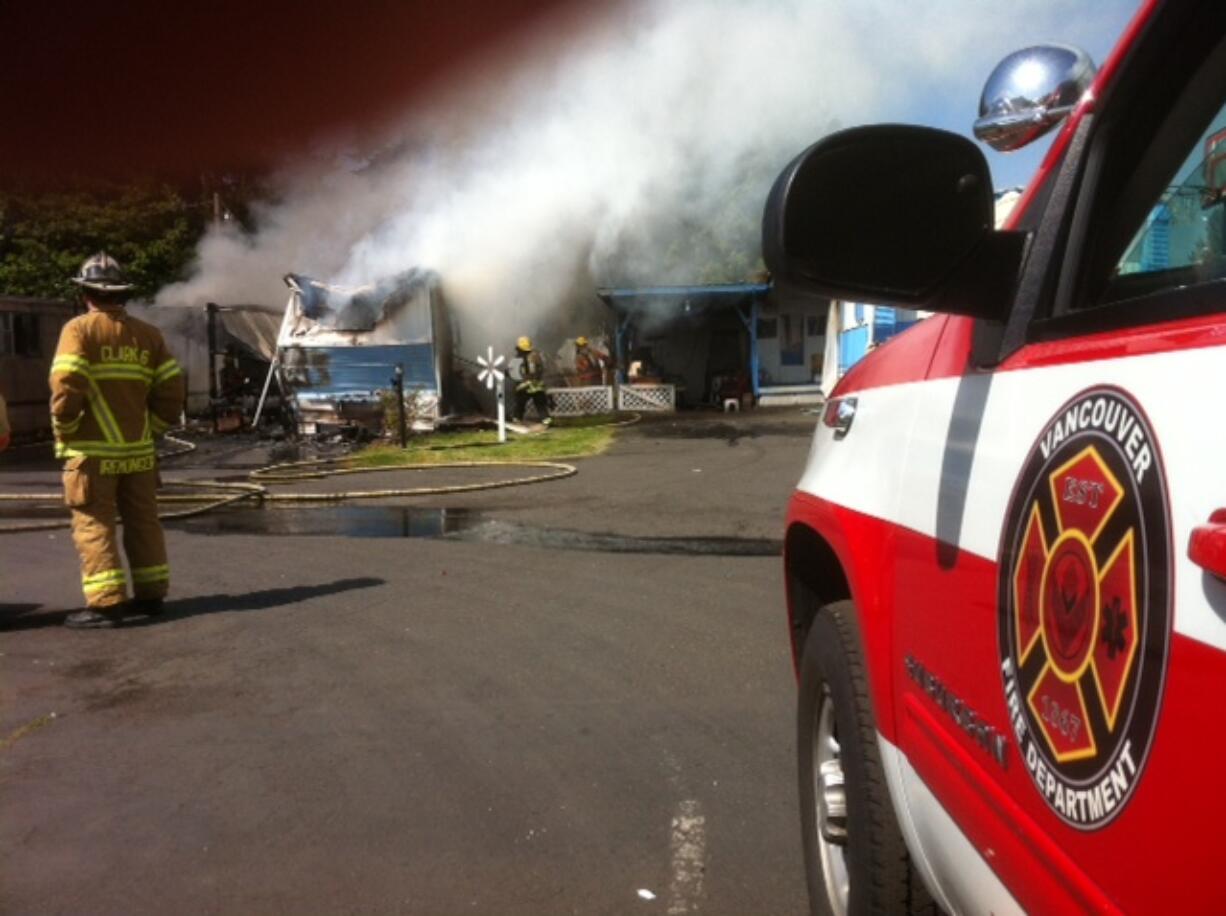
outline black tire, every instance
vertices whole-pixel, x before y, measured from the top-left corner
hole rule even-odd
[[[814,736],[824,703],[831,703],[842,767],[847,810],[845,860],[848,880],[847,909],[848,914],[935,914],[939,911],[912,864],[895,817],[877,743],[875,722],[868,690],[868,679],[852,601],[840,601],[821,608],[805,640],[801,667],[797,734],[802,830],[810,908],[814,916],[828,916],[833,913],[823,869],[818,822]]]

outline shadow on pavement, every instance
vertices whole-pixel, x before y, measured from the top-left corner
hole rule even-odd
[[[7,629],[10,621],[30,614],[42,606],[41,604],[31,604],[27,603],[19,604],[0,603],[0,629]],[[68,612],[62,612],[56,615],[44,615],[48,616],[57,616],[60,623]]]
[[[167,600],[165,615],[155,618],[143,616],[124,618],[122,627],[161,625],[194,616],[214,613],[258,611],[364,588],[385,584],[385,580],[372,577],[355,577],[318,585],[285,587],[238,594],[217,594]],[[34,604],[0,605],[0,630],[15,631],[62,625],[65,618],[72,611],[64,610],[33,614],[41,605]]]

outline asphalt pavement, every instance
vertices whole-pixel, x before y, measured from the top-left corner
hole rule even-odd
[[[65,531],[0,537],[0,911],[16,913],[668,913],[785,914],[805,911],[793,756],[794,692],[778,556],[652,550],[653,539],[700,543],[719,538],[764,544],[781,538],[785,502],[804,461],[814,417],[795,410],[655,419],[622,432],[609,454],[579,461],[579,475],[559,482],[413,502],[409,512],[443,509],[501,524],[499,531],[574,532],[631,540],[629,552],[554,539],[464,537],[325,534],[181,526],[169,531],[174,599],[165,617],[107,631],[71,632],[58,624],[80,602],[75,556]],[[36,463],[0,464],[0,493],[47,486],[54,472]],[[230,474],[258,454],[214,460]]]

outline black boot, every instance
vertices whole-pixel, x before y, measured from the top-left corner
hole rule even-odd
[[[109,613],[105,611],[88,609],[68,615],[64,622],[65,627],[80,629],[111,628],[118,626],[118,618],[113,612]]]
[[[157,617],[162,615],[165,609],[163,598],[135,598],[128,604],[127,611],[131,614],[135,616]]]

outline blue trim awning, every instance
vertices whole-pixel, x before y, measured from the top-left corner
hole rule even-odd
[[[598,288],[597,296],[615,308],[623,308],[648,301],[655,302],[671,300],[696,300],[704,305],[734,305],[765,297],[771,288],[770,284],[754,284],[745,283],[674,286],[656,286],[613,288]]]

